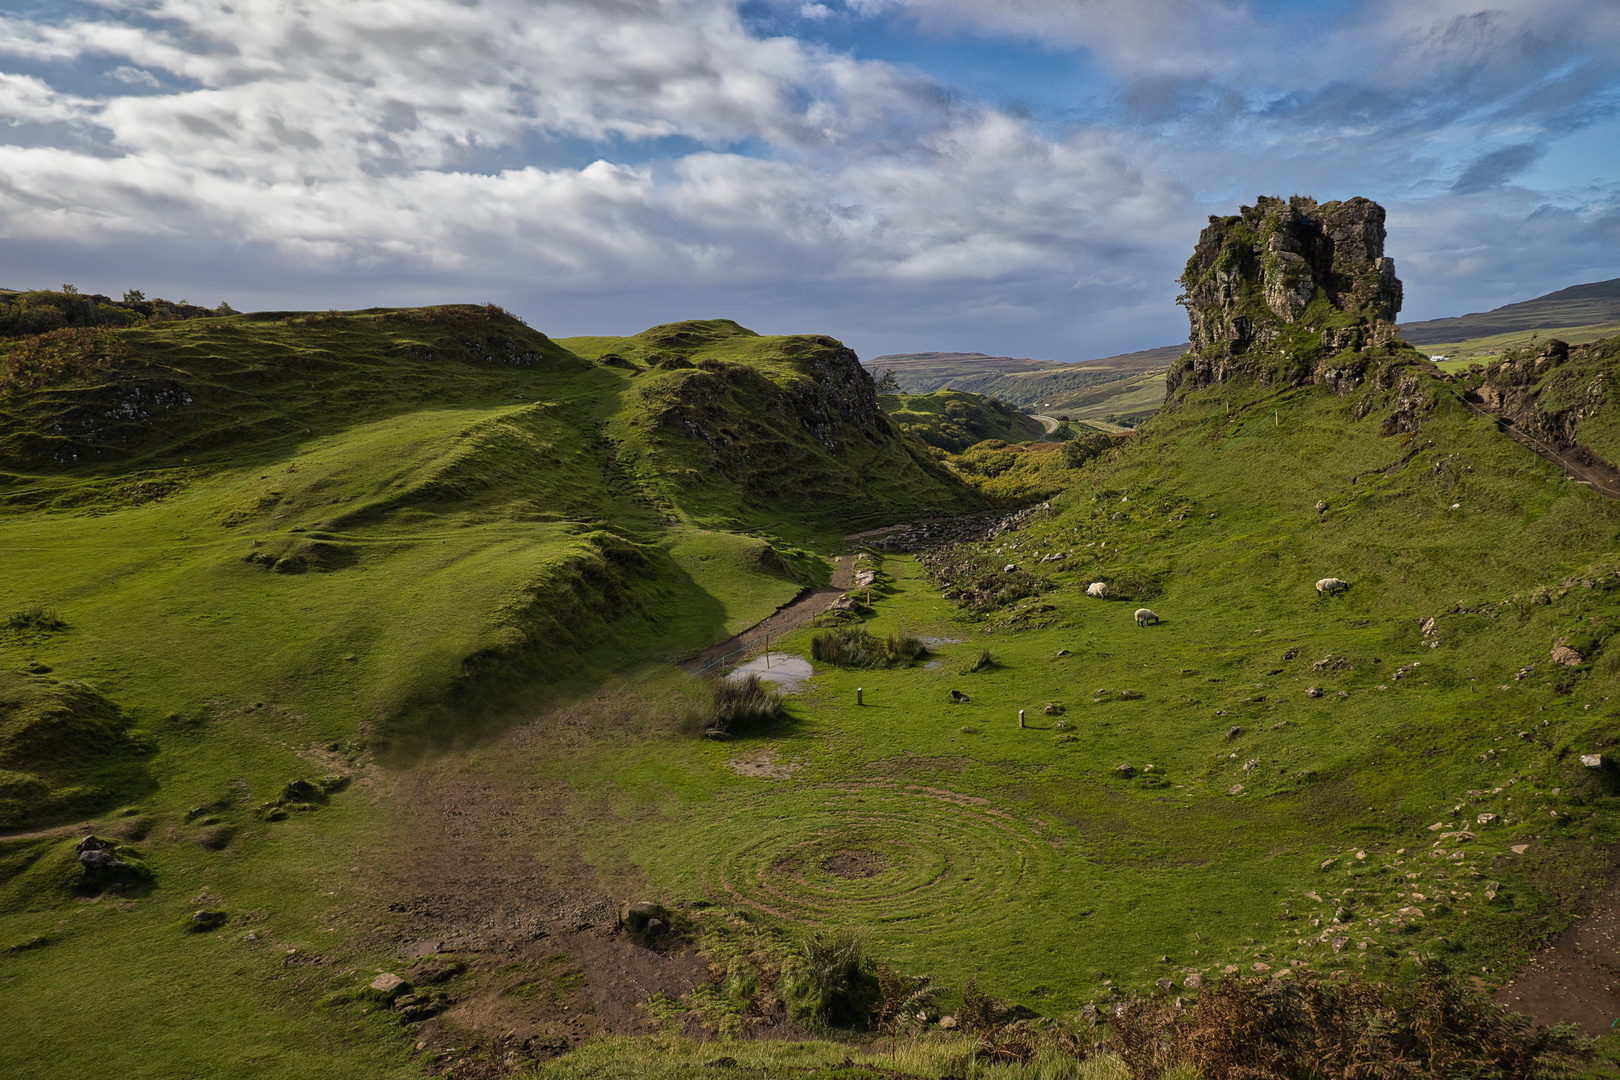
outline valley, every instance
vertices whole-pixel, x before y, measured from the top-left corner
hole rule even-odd
[[[1175,1038],[1220,1003],[1341,994],[1388,1002],[1382,1032],[1443,997],[1454,1045],[1520,1058],[1483,1076],[1613,1068],[1614,1036],[1572,1059],[1566,1036],[1510,1034],[1462,1020],[1494,994],[1545,1026],[1572,1019],[1595,1037],[1620,1004],[1605,967],[1563,964],[1582,1006],[1518,973],[1583,917],[1612,911],[1619,821],[1620,505],[1602,486],[1569,481],[1556,453],[1614,468],[1616,338],[1508,348],[1489,369],[1433,365],[1394,328],[1400,293],[1376,203],[1265,199],[1205,229],[1186,271],[1192,344],[1054,370],[1036,363],[956,384],[963,354],[858,359],[834,337],[760,335],[728,320],[679,321],[629,336],[550,338],[491,305],[241,315],[89,302],[68,326],[0,342],[0,582],[0,991],[12,1037],[0,1041],[0,1074],[154,1077],[979,1077],[1188,1078],[1220,1071]],[[759,709],[719,736],[726,666],[751,656]],[[1087,408],[1132,424],[1089,430]]]

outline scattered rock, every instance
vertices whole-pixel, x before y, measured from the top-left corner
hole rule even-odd
[[[1047,702],[1044,707],[1044,713],[1047,715],[1061,715],[1065,713],[1065,708],[1062,704],[1055,702]]]
[[[216,929],[224,924],[227,919],[227,914],[222,911],[199,909],[190,917],[188,928],[194,931],[203,931]]]
[[[1606,768],[1606,758],[1602,753],[1595,754],[1581,755],[1580,760],[1581,764],[1589,769],[1600,770]]]
[[[1115,768],[1114,772],[1120,776],[1127,779],[1132,777],[1136,774],[1136,770],[1133,766],[1123,763]]]
[[[1572,667],[1577,667],[1584,663],[1584,658],[1581,654],[1565,645],[1559,644],[1551,650],[1550,658],[1553,662]]]
[[[1228,790],[1228,794],[1234,796],[1243,794],[1245,790],[1244,784],[1235,784]]]
[[[1476,819],[1476,823],[1482,826],[1486,826],[1499,821],[1498,815],[1488,812],[1477,815]]]
[[[950,1015],[944,1015],[939,1020],[939,1027],[946,1030],[952,1030],[957,1028],[958,1022],[954,1016]]]
[[[1184,988],[1196,990],[1200,988],[1203,984],[1202,974],[1196,973],[1188,975],[1183,981]]]
[[[1270,966],[1260,961],[1256,961],[1251,966],[1252,970],[1258,973],[1264,973],[1272,970]]]
[[[401,993],[409,987],[408,982],[399,975],[394,973],[385,972],[377,975],[368,985],[368,989],[391,1000],[395,996]]]
[[[1226,732],[1226,738],[1229,740],[1235,739],[1243,733],[1244,729],[1240,726],[1233,726]]]
[[[1328,503],[1324,501],[1318,501],[1315,505],[1315,510],[1320,514],[1325,512],[1329,507]]]
[[[961,704],[971,702],[969,696],[957,690],[954,689],[950,691],[949,700],[953,703]]]
[[[1060,659],[1072,655],[1071,651],[1066,649],[1060,649],[1053,655],[1053,659]]]
[[[1318,698],[1322,696],[1323,692],[1319,687],[1313,685],[1307,688],[1306,693],[1307,697],[1312,698]]]

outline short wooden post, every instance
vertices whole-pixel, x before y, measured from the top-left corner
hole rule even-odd
[[[1025,729],[1025,710],[1018,710],[1018,725],[1019,729]]]
[[[867,606],[871,607],[872,599],[872,590],[869,588],[867,591]]]
[[[858,706],[864,705],[863,698],[863,688],[858,687],[856,691],[856,702]]]

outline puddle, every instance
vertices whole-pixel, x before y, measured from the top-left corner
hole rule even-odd
[[[936,648],[941,646],[959,644],[964,642],[960,639],[956,639],[937,637],[925,637],[921,639],[925,647],[932,648]]]
[[[726,677],[730,680],[738,680],[750,674],[757,675],[762,681],[774,683],[782,693],[795,693],[802,682],[814,673],[810,662],[796,655],[777,652],[767,652],[751,659],[732,670]]]

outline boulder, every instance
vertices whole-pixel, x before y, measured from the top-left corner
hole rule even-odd
[[[940,1028],[947,1030],[955,1030],[958,1026],[958,1021],[953,1015],[945,1015],[940,1018],[938,1022]]]
[[[1578,652],[1565,645],[1560,644],[1554,647],[1551,651],[1550,657],[1553,662],[1571,667],[1577,667],[1584,663],[1584,657]]]
[[[1134,776],[1137,770],[1132,766],[1126,763],[1122,763],[1113,770],[1118,776],[1128,779]]]
[[[1604,755],[1600,753],[1594,754],[1581,755],[1580,760],[1581,764],[1589,769],[1600,770],[1604,769],[1607,763]]]
[[[368,985],[368,989],[391,1000],[395,997],[409,988],[409,983],[397,973],[384,972],[375,976]]]

